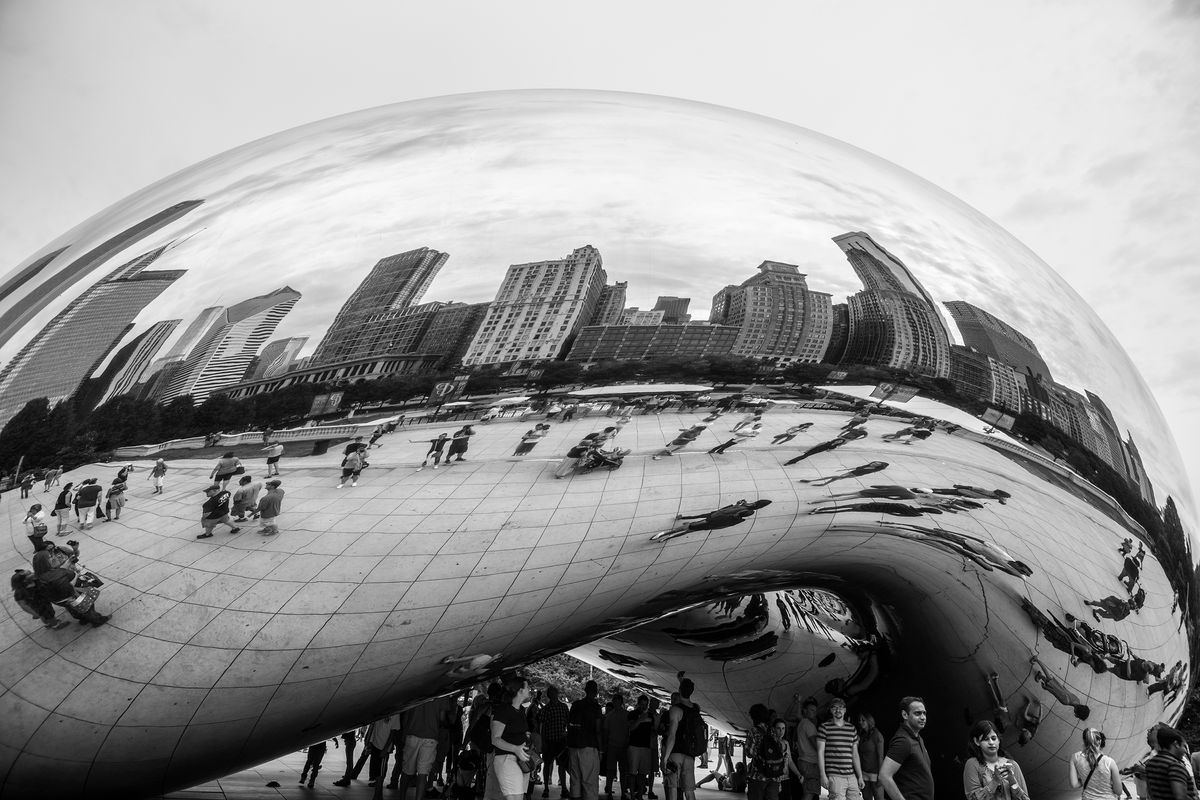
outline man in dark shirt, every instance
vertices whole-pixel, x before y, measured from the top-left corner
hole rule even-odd
[[[212,538],[213,530],[218,524],[224,524],[228,526],[231,534],[236,534],[241,530],[234,525],[229,515],[231,495],[218,484],[214,484],[205,489],[206,499],[203,505],[201,519],[202,533],[195,537],[201,539]]]
[[[598,684],[590,680],[585,685],[585,697],[575,702],[570,709],[567,739],[571,785],[571,797],[577,800],[597,800],[599,789],[599,750],[602,720],[601,708],[597,700]]]
[[[1178,731],[1164,724],[1159,724],[1157,732],[1158,752],[1145,763],[1145,778],[1150,800],[1197,800],[1197,789],[1194,779],[1186,767],[1187,749],[1184,738]]]
[[[557,687],[551,686],[547,688],[547,702],[541,712],[541,730],[543,753],[543,798],[548,798],[551,779],[556,765],[558,769],[560,791],[563,798],[568,795],[566,775],[567,763],[567,747],[566,743],[569,717],[569,708],[560,699]]]
[[[922,698],[909,696],[902,699],[901,704],[902,724],[889,742],[887,751],[879,772],[879,781],[890,800],[934,800],[934,785],[928,752],[920,735],[926,723],[926,708]]]

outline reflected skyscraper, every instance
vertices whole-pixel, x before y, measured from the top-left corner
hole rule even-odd
[[[558,357],[571,338],[594,314],[606,281],[601,255],[595,247],[588,245],[577,249],[564,259],[514,265],[509,267],[499,290],[463,359],[463,365],[481,365],[539,361]]]
[[[272,377],[285,373],[295,363],[297,354],[308,341],[308,337],[292,337],[273,341],[266,345],[259,355],[251,373],[245,380],[255,380]]]
[[[396,319],[421,299],[436,275],[449,258],[448,254],[423,247],[381,259],[342,306],[325,336],[315,350],[311,363],[317,365],[367,357],[380,353],[380,341],[389,338],[380,330],[380,326]]]
[[[248,299],[226,309],[182,364],[161,397],[163,403],[181,395],[189,395],[199,404],[215,391],[239,382],[261,347],[300,298],[300,293],[286,286],[268,294]]]
[[[658,296],[653,310],[664,312],[663,323],[668,324],[681,324],[689,322],[691,318],[688,309],[691,298],[671,296]]]
[[[184,360],[191,351],[222,314],[225,310],[223,306],[218,305],[205,308],[188,325],[180,337],[168,351],[162,357],[164,364],[169,361]]]
[[[166,250],[164,246],[143,254],[117,268],[72,301],[49,322],[0,372],[0,426],[32,399],[46,396],[53,404],[72,395],[126,332],[133,318],[184,274],[186,270],[143,271]]]
[[[61,250],[44,256],[6,281],[0,295],[0,342],[7,342],[24,325],[77,281],[83,279],[117,254],[179,219],[203,203],[203,199],[177,203],[125,229],[101,243],[54,274],[37,283],[36,290],[21,294],[20,289],[32,278],[47,268]]]
[[[604,287],[598,304],[589,325],[610,325],[619,323],[625,309],[628,282],[621,281]]]
[[[960,299],[944,303],[954,319],[965,345],[1005,363],[1023,372],[1027,372],[1043,380],[1053,380],[1050,371],[1041,356],[1033,340],[1002,320],[982,309]]]
[[[733,349],[733,355],[767,358],[785,362],[800,360],[808,315],[809,293],[805,278],[796,265],[764,260],[758,267],[759,273],[737,285],[727,286],[714,295],[710,320],[713,324],[736,326],[741,331]]]
[[[131,393],[142,379],[156,354],[182,321],[178,319],[158,321],[128,344],[121,349],[130,351],[117,365],[118,358],[114,358],[114,362],[109,368],[117,367],[97,405],[102,404],[111,398]]]
[[[864,286],[864,291],[852,295],[848,301],[849,328],[847,345],[842,358],[843,363],[855,363],[907,370],[939,377],[948,377],[950,369],[949,332],[929,293],[915,278],[905,264],[863,232],[851,232],[832,238],[843,251]]]

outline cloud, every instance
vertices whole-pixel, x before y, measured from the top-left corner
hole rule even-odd
[[[1110,188],[1121,181],[1142,171],[1149,160],[1149,154],[1144,152],[1132,152],[1113,156],[1102,161],[1088,170],[1084,177],[1087,181],[1106,188]]]
[[[1088,206],[1087,201],[1078,196],[1054,189],[1042,189],[1027,193],[1019,198],[1004,215],[1020,221],[1034,221],[1043,219],[1049,216],[1061,216],[1085,210]]]

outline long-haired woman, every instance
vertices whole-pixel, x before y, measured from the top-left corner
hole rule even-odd
[[[485,798],[489,799],[502,797],[506,800],[524,800],[528,781],[526,773],[520,763],[529,763],[530,756],[526,744],[528,733],[526,718],[520,708],[531,698],[527,680],[520,676],[510,676],[504,680],[504,692],[502,701],[493,705],[491,719],[491,743],[493,750],[485,794]]]
[[[969,747],[971,756],[964,765],[963,784],[967,800],[1030,800],[1024,777],[1018,764],[1000,754],[1000,739],[995,724],[988,720],[980,720],[970,730]]]
[[[1083,749],[1072,756],[1069,766],[1069,780],[1073,788],[1082,788],[1082,800],[1113,800],[1122,796],[1122,786],[1119,768],[1115,760],[1102,752],[1106,742],[1105,734],[1095,728],[1086,728],[1082,734]]]

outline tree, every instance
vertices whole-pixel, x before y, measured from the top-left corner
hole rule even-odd
[[[567,702],[584,697],[584,685],[588,679],[597,681],[602,699],[617,690],[625,692],[627,696],[636,689],[630,683],[593,668],[586,663],[564,653],[527,665],[523,670],[536,690],[550,685],[558,688],[562,698]]]
[[[52,450],[48,450],[50,426],[50,409],[48,397],[30,399],[8,422],[0,432],[0,464],[13,467],[23,456],[26,460],[26,465],[41,466]]]
[[[560,361],[546,361],[538,364],[536,368],[542,370],[541,374],[532,382],[543,391],[556,387],[580,382],[583,371],[582,367],[578,362]]]

